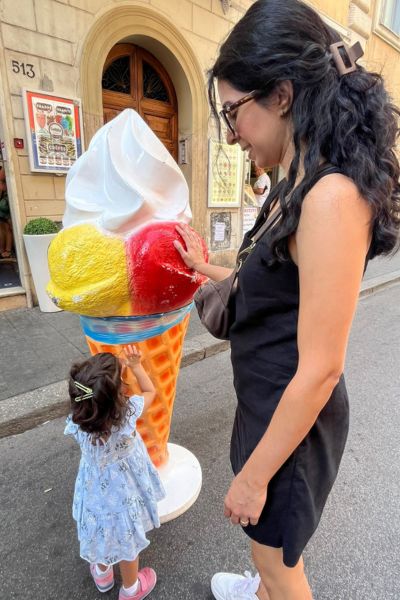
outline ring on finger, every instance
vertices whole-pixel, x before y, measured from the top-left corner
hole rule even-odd
[[[249,519],[240,519],[239,522],[241,526],[246,527],[248,526],[250,522]]]

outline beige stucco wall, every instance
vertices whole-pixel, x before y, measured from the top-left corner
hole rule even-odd
[[[341,25],[346,26],[348,25],[348,20],[349,2],[345,1],[337,0],[310,0],[309,3],[320,12],[326,15]]]
[[[369,69],[376,71],[382,74],[384,78],[386,86],[395,103],[400,107],[400,52],[394,49],[377,35],[373,34],[368,42],[367,49],[367,58],[366,62]]]

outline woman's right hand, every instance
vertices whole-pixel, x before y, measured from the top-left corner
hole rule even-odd
[[[179,253],[183,261],[188,267],[197,271],[201,272],[201,267],[206,264],[204,253],[204,249],[201,242],[201,238],[187,225],[183,223],[179,223],[176,227],[177,231],[183,239],[186,246],[186,250],[178,240],[173,241],[174,246]]]

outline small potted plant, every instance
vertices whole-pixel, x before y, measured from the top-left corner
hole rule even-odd
[[[55,222],[47,218],[42,217],[31,220],[27,223],[24,229],[23,237],[38,301],[41,312],[54,312],[60,310],[51,300],[46,292],[46,287],[50,279],[47,257],[48,249],[51,242],[59,230],[59,225]]]

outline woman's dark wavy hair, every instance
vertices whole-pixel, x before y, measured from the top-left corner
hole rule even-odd
[[[381,76],[358,66],[355,72],[340,77],[329,50],[330,44],[340,41],[340,36],[324,22],[314,10],[297,0],[257,0],[237,24],[221,47],[219,57],[209,73],[208,94],[213,116],[218,119],[214,79],[225,80],[234,88],[245,93],[258,89],[262,96],[255,101],[265,102],[281,80],[290,80],[294,89],[291,114],[294,130],[293,138],[295,153],[287,177],[278,188],[282,219],[269,235],[275,259],[284,260],[289,257],[287,244],[288,236],[296,231],[300,217],[302,201],[319,166],[321,156],[328,162],[340,168],[356,185],[361,195],[366,198],[373,210],[372,242],[369,257],[392,252],[398,249],[400,224],[400,170],[395,148],[398,132],[399,110],[391,104]],[[305,178],[295,187],[303,145],[305,146],[304,161]],[[289,198],[291,207],[286,206]]]
[[[128,410],[126,400],[122,394],[121,383],[121,365],[118,359],[110,353],[98,353],[83,362],[73,364],[70,371],[69,384],[69,393],[71,401],[72,421],[80,427],[84,432],[96,434],[110,433],[112,426],[120,427],[125,418]],[[78,402],[74,399],[85,394],[75,386],[75,381],[92,389],[94,393],[92,397]]]

